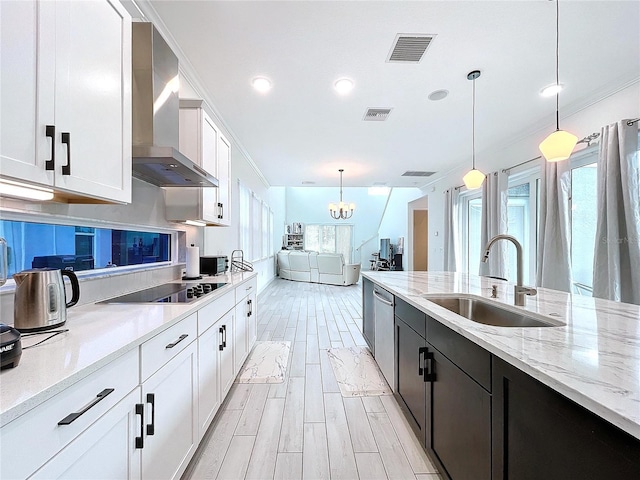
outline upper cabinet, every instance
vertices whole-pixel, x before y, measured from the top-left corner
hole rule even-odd
[[[73,201],[92,200],[128,203],[131,197],[131,18],[119,2],[106,0],[82,1],[0,2],[0,17],[2,36],[0,60],[1,123],[0,136],[0,171],[3,178],[24,181],[28,183],[53,187],[59,197]]]
[[[182,188],[177,189],[169,188],[165,189],[166,213],[168,220],[177,221],[195,220],[211,225],[217,225],[226,226],[230,225],[230,174],[231,148],[230,144],[204,110],[202,100],[180,100],[180,137],[179,146],[181,152],[209,173],[218,179],[219,184],[218,188],[206,187]]]

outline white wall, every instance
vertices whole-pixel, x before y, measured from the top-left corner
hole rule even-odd
[[[636,83],[623,90],[585,108],[578,112],[560,120],[561,127],[581,138],[595,132],[599,132],[602,126],[624,119],[640,118],[640,84]],[[448,188],[461,185],[463,175],[469,170],[469,165],[461,165],[435,180],[421,190],[428,196],[429,212],[429,270],[443,270],[444,191]],[[476,166],[485,173],[515,165],[540,155],[538,144],[556,127],[549,124],[546,128],[529,133],[502,148],[495,148],[476,153]]]
[[[407,252],[412,249],[412,239],[409,235],[409,219],[410,213],[409,204],[423,195],[419,188],[393,188],[391,191],[388,204],[381,222],[378,234],[378,238],[390,238],[393,245],[397,245],[399,237],[404,237],[405,243],[403,257],[403,269],[407,271],[409,263],[408,264]]]

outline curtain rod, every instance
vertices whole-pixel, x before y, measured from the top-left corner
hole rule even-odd
[[[636,123],[640,121],[640,118],[636,118],[636,119],[631,120],[626,123],[628,124],[626,125],[631,126]]]

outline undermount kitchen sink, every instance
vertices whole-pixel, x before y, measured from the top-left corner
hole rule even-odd
[[[544,327],[565,326],[565,324],[557,320],[545,317],[543,319],[538,316],[534,316],[524,311],[517,311],[506,308],[495,302],[486,300],[472,296],[438,296],[424,295],[423,298],[440,306],[450,311],[475,322],[493,326],[508,327]]]

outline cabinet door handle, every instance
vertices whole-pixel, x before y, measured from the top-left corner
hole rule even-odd
[[[135,414],[140,416],[140,436],[135,437],[135,449],[142,449],[144,446],[144,404],[135,404]]]
[[[71,150],[70,141],[70,132],[63,132],[61,135],[61,143],[66,144],[67,148],[67,164],[62,166],[62,175],[71,175],[71,161],[70,148]]]
[[[164,348],[169,349],[170,349],[174,347],[182,341],[188,337],[188,334],[183,334],[174,342],[169,344]]]
[[[252,300],[248,300],[247,303],[247,304],[249,308],[247,315],[247,317],[248,317],[252,316]]]
[[[223,328],[221,327],[219,327],[220,341],[219,345],[219,349],[221,352],[224,348],[223,341],[224,336],[223,335]]]
[[[151,405],[151,423],[146,426],[146,431],[147,435],[152,436],[155,432],[155,394],[149,392],[145,401]]]
[[[425,354],[425,363],[426,363],[424,371],[424,378],[423,376],[425,382],[432,382],[436,381],[436,375],[434,369],[434,353],[427,350]]]
[[[226,348],[226,342],[227,338],[226,325],[224,325],[222,326],[223,330],[223,348]]]
[[[419,359],[418,362],[419,366],[418,373],[419,376],[423,376],[424,374],[423,362],[424,362],[422,355],[426,353],[428,348],[424,347],[420,347],[418,351],[419,355]]]
[[[89,403],[78,412],[75,412],[68,415],[60,421],[59,420],[58,425],[68,425],[74,422],[78,418],[89,410],[105,398],[115,390],[112,388],[104,389],[104,390],[97,394],[96,398]]]
[[[51,139],[51,143],[50,160],[45,160],[45,170],[55,170],[55,125],[46,125],[46,131],[45,135]]]
[[[218,203],[219,210],[218,219],[222,219],[224,216],[223,204],[222,203]]]

